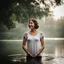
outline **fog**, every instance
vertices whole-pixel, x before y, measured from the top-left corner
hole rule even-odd
[[[63,38],[64,36],[64,27],[63,29],[64,23],[64,19],[60,21],[61,20],[56,21],[52,18],[48,18],[42,19],[44,18],[40,19],[37,19],[37,20],[39,24],[39,29],[38,30],[43,32],[45,36],[45,37],[49,37],[54,38],[52,37],[56,38],[55,37],[59,38]],[[28,21],[25,25],[25,22],[24,24],[22,23],[18,23],[16,20],[16,28],[15,28],[8,30],[6,26],[2,24],[0,26],[0,37],[1,35],[0,40],[3,39],[22,39],[23,37],[24,32],[28,31],[29,30],[28,25]]]

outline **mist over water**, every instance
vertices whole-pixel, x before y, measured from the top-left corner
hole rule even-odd
[[[56,38],[54,37],[60,38],[64,38],[64,30],[63,25],[64,27],[64,21],[63,20],[59,21],[61,20],[57,21],[56,21],[52,18],[48,18],[42,19],[44,18],[40,19],[37,19],[39,23],[39,29],[38,30],[43,32],[45,36],[45,37],[49,37],[54,38],[52,37]],[[17,39],[15,40],[19,39],[22,39],[23,37],[24,32],[28,31],[29,30],[28,26],[28,22],[23,24],[19,23],[16,21],[16,28],[15,28],[8,30],[6,26],[1,23],[0,26],[0,37],[1,35],[0,40],[3,39],[14,39],[12,40]]]
[[[27,32],[27,26],[23,25],[25,24],[21,24],[17,22],[16,23],[16,28],[10,29],[9,31],[6,27],[5,28],[3,24],[1,27],[0,30],[0,36],[1,36],[3,37],[0,37],[0,41],[2,39],[14,39],[12,40],[17,39],[22,39],[23,38],[23,34],[26,30]]]

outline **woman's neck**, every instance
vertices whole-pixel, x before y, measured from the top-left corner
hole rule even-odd
[[[36,29],[31,29],[30,33],[31,32],[36,32]]]

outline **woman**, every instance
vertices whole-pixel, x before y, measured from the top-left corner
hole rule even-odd
[[[37,30],[39,27],[38,23],[35,19],[31,18],[29,21],[28,26],[30,30],[30,31],[25,32],[24,35],[23,42],[22,46],[24,50],[27,54],[27,62],[29,62],[29,64],[30,64],[30,60],[31,62],[36,61],[34,63],[38,64],[39,63],[40,64],[41,60],[41,52],[43,51],[44,47],[44,36],[42,32]],[[27,43],[27,47],[26,45]]]

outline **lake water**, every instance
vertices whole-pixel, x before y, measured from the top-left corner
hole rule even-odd
[[[22,42],[20,41],[0,41],[0,64],[6,63],[4,64],[8,63],[9,64],[25,64],[26,60],[25,61],[26,57],[26,53],[23,51],[22,46]],[[45,48],[43,52],[42,53],[42,63],[45,64],[63,64],[64,62],[64,40],[45,40]],[[9,63],[9,61],[10,61],[10,62]]]

